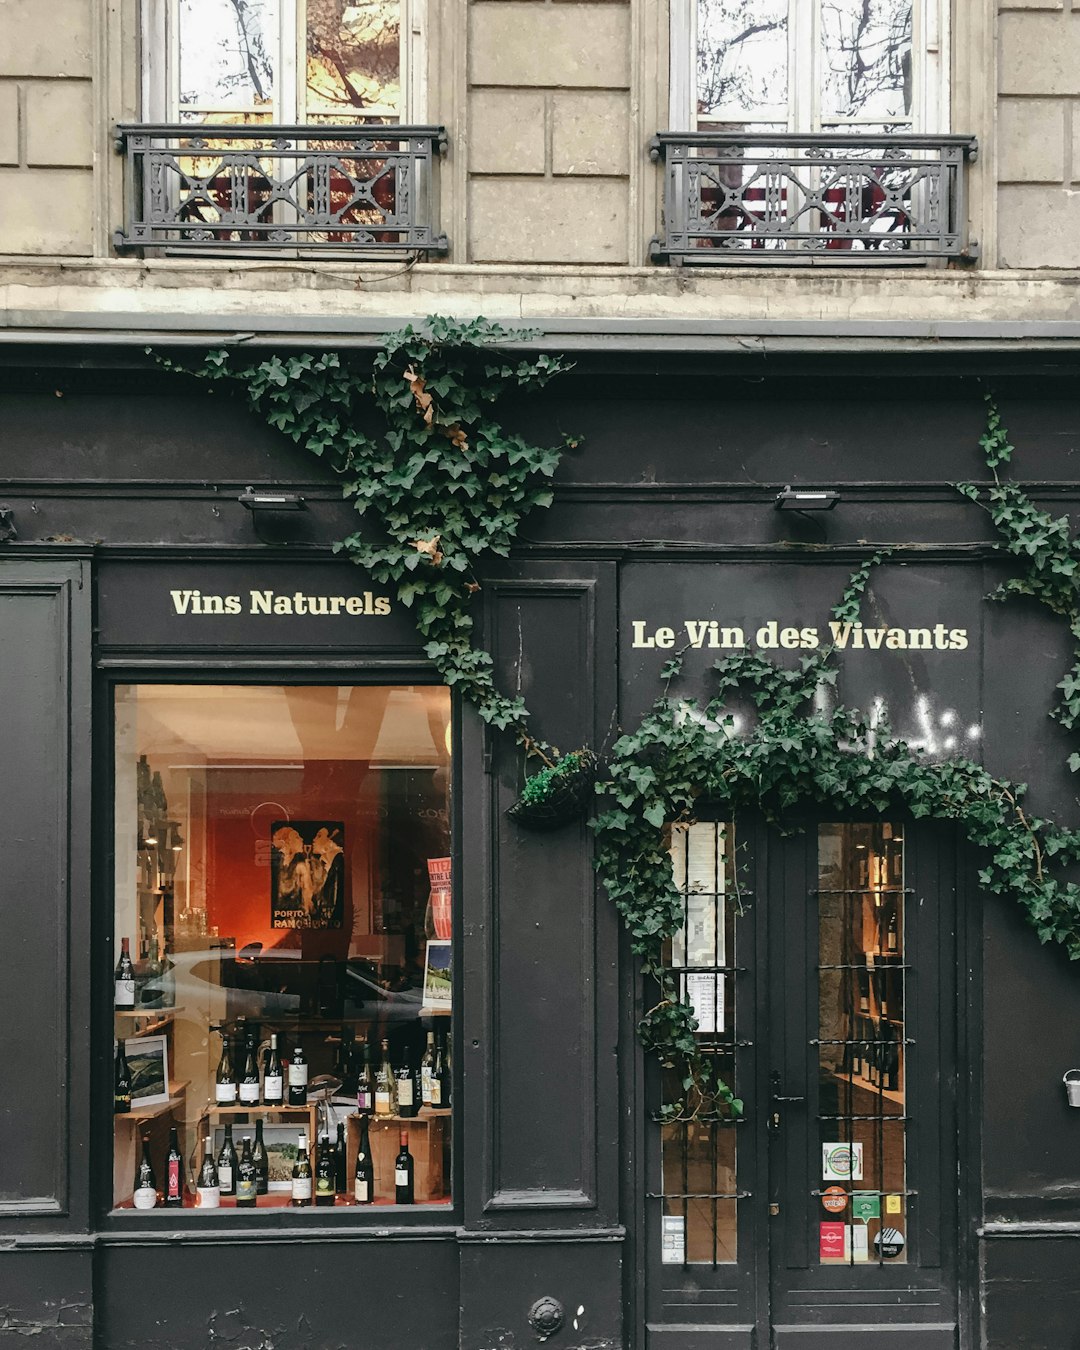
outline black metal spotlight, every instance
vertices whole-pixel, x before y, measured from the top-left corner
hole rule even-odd
[[[268,489],[256,490],[249,485],[238,499],[241,505],[252,512],[300,511],[306,509],[304,498],[298,494]]]
[[[832,510],[842,498],[837,490],[793,489],[787,485],[776,497],[774,503],[775,509],[803,512]]]

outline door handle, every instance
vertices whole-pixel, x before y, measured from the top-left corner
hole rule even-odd
[[[793,1105],[806,1102],[805,1095],[782,1094],[779,1090],[780,1086],[780,1076],[779,1071],[774,1070],[770,1076],[771,1089],[770,1094],[770,1114],[768,1124],[770,1129],[774,1131],[779,1130],[781,1123],[781,1113],[779,1107],[783,1105]]]

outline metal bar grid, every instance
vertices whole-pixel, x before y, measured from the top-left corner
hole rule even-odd
[[[976,248],[965,237],[964,191],[965,165],[976,157],[977,143],[974,137],[832,133],[782,134],[711,132],[684,133],[659,132],[651,144],[652,157],[664,163],[664,235],[652,244],[653,260],[706,265],[745,264],[921,265],[934,261],[975,258]]]
[[[338,125],[176,124],[118,124],[115,146],[125,157],[125,223],[113,238],[117,249],[157,247],[171,253],[242,254],[289,251],[303,253],[446,253],[449,241],[433,227],[434,161],[447,144],[443,127],[382,124]]]

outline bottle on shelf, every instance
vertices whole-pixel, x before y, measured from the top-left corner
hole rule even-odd
[[[215,1100],[218,1105],[233,1105],[237,1103],[238,1087],[236,1071],[232,1063],[229,1034],[222,1032],[222,1050],[215,1076]]]
[[[293,1051],[288,1073],[288,1105],[293,1106],[306,1106],[309,1068],[301,1046],[298,1042]]]
[[[116,1040],[114,1086],[114,1114],[130,1113],[132,1102],[132,1085],[130,1068],[126,1057],[125,1044],[122,1037]]]
[[[257,1173],[252,1154],[251,1137],[244,1135],[241,1154],[236,1170],[236,1207],[255,1207],[257,1196]]]
[[[355,1089],[355,1035],[353,1026],[342,1023],[334,1073],[342,1079],[342,1095],[350,1095]]]
[[[298,1148],[297,1157],[292,1170],[291,1192],[292,1204],[298,1207],[309,1207],[312,1202],[312,1169],[307,1149],[308,1143],[306,1134],[301,1133],[298,1138]]]
[[[422,1105],[428,1107],[432,1106],[432,1078],[434,1073],[435,1053],[434,1045],[435,1041],[435,1032],[428,1030],[426,1038],[426,1047],[420,1064]]]
[[[895,955],[899,950],[899,906],[895,898],[888,919],[886,934],[885,949],[888,954]]]
[[[154,1008],[161,1006],[161,996],[160,981],[163,970],[160,958],[158,941],[156,933],[151,940],[142,975],[139,1001],[141,1006]]]
[[[344,1122],[338,1122],[334,1150],[334,1186],[337,1194],[344,1195],[347,1190],[347,1158]]]
[[[388,1039],[381,1042],[382,1058],[376,1081],[375,1096],[375,1114],[379,1116],[392,1116],[395,1112],[396,1097],[394,1073],[390,1063]]]
[[[252,1159],[256,1170],[257,1186],[257,1194],[262,1195],[269,1194],[269,1162],[263,1135],[264,1122],[261,1116],[256,1122],[255,1128],[256,1132],[252,1152]]]
[[[371,1115],[375,1108],[375,1077],[372,1067],[371,1047],[366,1042],[363,1049],[362,1063],[357,1080],[357,1109],[360,1114],[366,1116]]]
[[[163,942],[161,954],[161,974],[159,983],[161,992],[159,1007],[172,1009],[175,1005],[175,966],[169,957],[165,944]]]
[[[355,1200],[359,1204],[372,1204],[374,1199],[374,1173],[369,1136],[369,1115],[361,1116],[358,1152],[355,1166],[354,1187]]]
[[[155,1177],[150,1156],[150,1134],[143,1134],[141,1156],[136,1168],[133,1195],[134,1208],[143,1210],[154,1208],[159,1203]]]
[[[204,1158],[198,1175],[196,1191],[196,1206],[202,1208],[220,1208],[220,1187],[218,1170],[214,1162],[212,1136],[206,1136]]]
[[[406,1059],[398,1068],[395,1074],[395,1082],[397,1109],[397,1113],[400,1117],[407,1118],[415,1117],[418,1113],[420,1103],[415,1088],[415,1080],[411,1067]]]
[[[135,972],[130,953],[130,943],[128,938],[124,936],[121,940],[121,954],[115,970],[114,985],[114,1007],[121,1010],[133,1009],[135,1005]]]
[[[408,1132],[403,1130],[400,1134],[400,1149],[395,1161],[395,1200],[397,1204],[414,1204],[414,1161],[408,1147]]]
[[[225,1123],[224,1132],[224,1140],[217,1162],[220,1190],[222,1196],[235,1196],[236,1190],[237,1156],[233,1140],[232,1123]]]
[[[254,1036],[249,1032],[246,1039],[244,1066],[238,1085],[238,1097],[241,1104],[255,1105],[259,1103],[260,1097],[260,1085],[255,1048]]]
[[[263,1102],[268,1105],[282,1105],[284,1100],[284,1079],[278,1045],[278,1033],[272,1033],[270,1039],[270,1048],[262,1088]]]
[[[449,1038],[438,1037],[436,1043],[435,1059],[431,1081],[431,1100],[430,1105],[434,1108],[448,1108],[451,1104],[451,1073],[449,1055]]]
[[[329,1206],[335,1204],[335,1159],[328,1135],[324,1133],[319,1139],[316,1158],[315,1179],[315,1202],[317,1206]]]
[[[169,1132],[169,1141],[166,1162],[166,1182],[165,1207],[183,1207],[183,1161],[179,1146],[177,1126],[171,1125]]]

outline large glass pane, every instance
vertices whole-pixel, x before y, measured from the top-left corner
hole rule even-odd
[[[895,125],[909,120],[912,108],[912,0],[823,0],[821,7],[821,119],[824,124],[842,122],[849,119]]]
[[[682,923],[666,954],[672,969],[679,972],[680,993],[695,1007],[698,1047],[712,1058],[722,1079],[735,1087],[735,917],[738,910],[730,827],[717,821],[673,825],[669,841],[674,879],[682,897]],[[664,1102],[683,1101],[682,1118],[662,1126],[662,1260],[669,1264],[733,1262],[737,1260],[736,1130],[731,1120],[710,1118],[709,1106],[684,1087],[681,1070],[669,1069],[661,1075]]]
[[[401,113],[400,0],[307,0],[306,109],[308,121],[348,122],[359,118],[398,121]]]
[[[255,121],[272,120],[277,62],[278,0],[179,0],[178,12],[179,74],[179,102],[182,121],[223,120],[221,114],[229,114],[229,120]]]
[[[899,1264],[907,1260],[906,1107],[907,1045],[905,1035],[905,891],[903,827],[883,821],[875,824],[827,824],[819,829],[819,1082],[820,1170],[811,1194],[820,1225],[819,1259],[823,1265],[876,1261]]]
[[[448,690],[435,687],[152,685],[124,685],[116,691],[115,934],[117,955],[113,1198],[117,1207],[160,1208],[171,1202],[179,1212],[219,1200],[221,1209],[245,1208],[245,1139],[258,1157],[252,1208],[448,1203],[450,1167],[451,949]],[[139,1185],[144,1155],[152,1178]],[[203,1175],[207,1146],[214,1166]]]
[[[786,127],[788,94],[788,0],[697,0],[697,112],[703,119],[741,124],[776,124]]]

